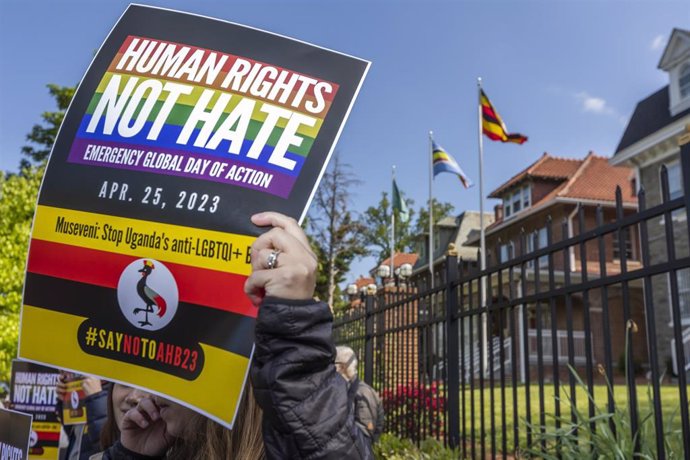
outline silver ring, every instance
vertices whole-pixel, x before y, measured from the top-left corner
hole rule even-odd
[[[277,268],[277,264],[278,256],[281,252],[278,248],[270,253],[267,259],[267,267],[268,269],[272,269]]]

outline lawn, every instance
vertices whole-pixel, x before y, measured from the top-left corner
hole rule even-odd
[[[480,456],[479,449],[483,423],[486,454],[490,454],[493,441],[498,452],[503,451],[503,440],[505,436],[507,452],[514,452],[515,427],[517,422],[518,444],[522,450],[527,446],[528,425],[526,408],[528,407],[526,386],[516,386],[515,391],[512,386],[506,386],[504,397],[500,387],[495,387],[493,393],[486,387],[483,392],[484,408],[482,413],[480,403],[483,397],[477,387],[473,396],[468,387],[464,393],[465,401],[463,406],[461,393],[460,429],[469,452],[472,445],[476,447],[476,457]],[[556,398],[554,384],[543,384],[543,405],[540,401],[539,386],[531,384],[529,393],[530,399],[529,404],[532,429],[538,431],[543,420],[546,432],[554,432],[556,408],[559,404],[561,417],[564,423],[570,421],[571,413],[570,385],[560,385],[560,397]],[[679,413],[679,395],[677,386],[661,386],[661,402],[665,437],[677,454],[682,450],[682,440],[680,435],[681,423]],[[643,440],[653,446],[655,441],[651,388],[644,384],[638,384],[637,389],[638,408]],[[614,385],[613,390],[616,409],[622,412],[622,420],[629,421],[628,396],[625,385]],[[595,416],[607,410],[607,385],[602,384],[594,386]],[[588,420],[588,397],[584,388],[576,386],[575,397],[577,410],[582,414],[578,421]],[[582,437],[588,437],[587,430],[583,429],[578,435]],[[517,398],[517,412],[514,411],[513,398]],[[505,430],[501,427],[505,419]],[[495,427],[492,431],[492,418]],[[474,431],[474,443],[471,439]]]

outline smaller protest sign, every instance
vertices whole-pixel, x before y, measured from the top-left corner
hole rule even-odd
[[[62,400],[62,421],[63,425],[83,424],[87,422],[87,417],[85,404],[84,400],[86,395],[85,394],[83,386],[84,379],[82,375],[70,372],[66,372],[65,377],[66,388]]]
[[[58,445],[61,427],[56,411],[58,399],[56,388],[60,374],[57,369],[18,360],[14,360],[12,364],[10,391],[10,403],[13,409],[33,416],[31,427],[31,436],[29,446],[29,459],[58,459]]]
[[[28,460],[29,441],[32,431],[32,417],[31,415],[11,410],[0,408],[0,459],[5,460]]]

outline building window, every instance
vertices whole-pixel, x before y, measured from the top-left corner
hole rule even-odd
[[[542,249],[547,247],[547,233],[546,226],[537,230],[533,233],[528,236],[527,243],[527,252],[530,253],[535,251],[538,249]],[[544,255],[539,258],[539,267],[548,267],[548,256]],[[531,268],[534,266],[533,261],[528,261],[527,266]],[[537,245],[535,248],[535,235],[537,240]]]
[[[513,194],[512,199],[513,214],[519,212],[522,208],[522,204],[521,189],[519,189]]]
[[[435,251],[439,249],[440,247],[440,236],[438,232],[434,234],[434,249]]]
[[[679,89],[681,98],[684,98],[690,96],[690,64],[685,64],[682,68],[679,75]]]
[[[690,325],[690,268],[685,268],[676,272],[678,288],[678,302],[681,318],[681,325]],[[672,309],[673,303],[671,298],[672,294],[669,278],[668,288],[669,296],[669,302],[668,302],[671,313],[670,317],[673,322],[673,311]]]
[[[530,207],[531,205],[531,195],[530,186],[527,185],[518,189],[514,192],[504,197],[503,201],[504,215],[506,218]]]
[[[503,203],[504,211],[504,215],[506,218],[510,216],[512,214],[512,210],[510,200],[508,199],[504,198]]]
[[[623,249],[625,250],[626,260],[633,260],[634,256],[633,251],[631,227],[626,227],[621,230],[624,236],[624,240]],[[618,230],[612,233],[613,237],[613,256],[614,260],[620,260],[621,256],[619,234]]]
[[[681,166],[679,161],[675,161],[665,165],[667,169],[668,183],[669,193],[670,199],[674,199],[682,196],[683,192]]]
[[[514,246],[512,242],[499,246],[499,255],[500,259],[499,262],[502,263],[506,262],[512,259],[513,257]]]
[[[531,189],[528,184],[528,186],[523,187],[522,200],[523,198],[523,209],[528,209],[531,205]]]

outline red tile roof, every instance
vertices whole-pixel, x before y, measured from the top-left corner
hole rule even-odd
[[[411,253],[413,254],[395,252],[394,257],[394,263],[395,269],[406,263],[408,263],[414,266],[417,261],[419,257],[417,254]],[[382,261],[381,265],[390,265],[390,257]]]
[[[637,198],[632,185],[633,171],[630,167],[612,166],[606,158],[589,154],[575,176],[568,181],[567,185],[557,196],[578,199],[609,201],[615,201],[615,187],[620,186],[624,203],[637,203]]]
[[[370,284],[376,284],[375,279],[370,277],[366,277],[360,276],[354,283],[357,287],[358,291],[359,290],[363,287],[367,286]]]
[[[633,175],[633,169],[623,166],[612,166],[607,159],[590,152],[583,160],[573,159],[554,158],[546,153],[536,162],[528,168],[508,181],[491,194],[490,197],[499,198],[502,191],[507,190],[509,184],[514,185],[528,176],[558,179],[557,174],[564,174],[569,171],[568,175],[564,176],[561,184],[537,202],[531,204],[531,208],[540,207],[558,199],[589,200],[604,202],[615,202],[616,187],[621,186],[623,204],[637,204],[637,198],[631,182]],[[506,220],[500,220],[487,227],[487,232],[501,224]]]
[[[489,198],[500,198],[503,192],[522,181],[529,178],[560,179],[566,179],[574,174],[583,162],[583,160],[554,157],[545,152],[538,160],[503,184],[497,189],[490,193]]]

